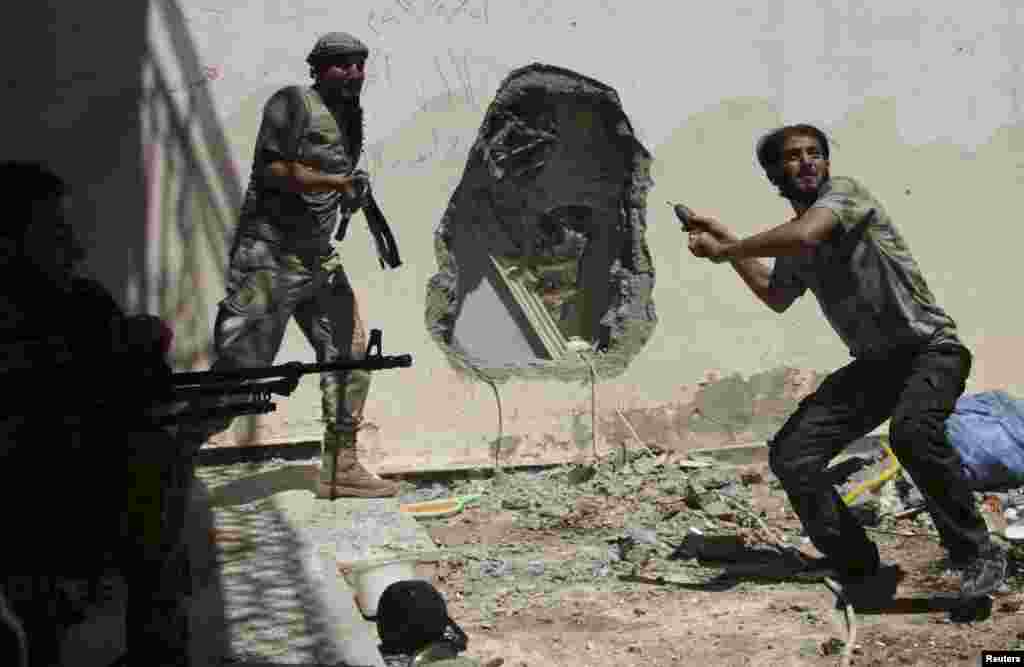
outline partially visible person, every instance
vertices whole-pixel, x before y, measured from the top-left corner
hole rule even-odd
[[[62,595],[62,580],[94,582],[113,568],[121,571],[129,581],[128,645],[136,660],[151,665],[184,665],[188,659],[183,642],[185,614],[171,573],[180,568],[180,534],[185,500],[169,492],[183,487],[187,466],[182,464],[175,441],[161,431],[146,426],[143,410],[149,398],[167,389],[171,370],[166,360],[167,331],[154,317],[128,317],[101,284],[76,275],[75,267],[86,255],[69,219],[71,194],[65,182],[44,165],[30,162],[0,163],[0,185],[6,216],[0,231],[0,275],[6,288],[0,296],[0,378],[6,391],[0,406],[0,502],[7,508],[22,508],[5,516],[5,544],[0,553],[0,591],[24,627],[32,667],[58,663],[64,629],[82,620],[83,604]]]
[[[252,171],[229,261],[227,296],[220,304],[214,335],[217,356],[212,371],[270,366],[277,357],[288,322],[294,318],[321,363],[365,357],[368,341],[354,293],[334,241],[343,239],[353,213],[363,205],[368,188],[368,175],[356,169],[363,147],[363,109],[360,98],[369,48],[349,33],[333,32],[319,37],[307,59],[313,84],[288,86],[276,91],[266,103],[254,151]],[[315,489],[319,498],[396,496],[399,486],[370,472],[360,462],[356,445],[371,381],[370,371],[354,370],[321,374],[323,437],[321,472]],[[210,421],[210,434],[229,429],[232,420]]]
[[[387,667],[410,667],[429,664],[438,667],[499,667],[504,661],[499,658],[484,664],[475,659],[458,655],[467,649],[468,639],[465,633],[449,615],[444,597],[430,583],[422,580],[405,580],[392,583],[383,592],[378,603],[377,625],[382,644],[379,648]]]
[[[960,593],[969,599],[995,592],[1006,578],[1007,554],[992,541],[963,474],[961,459],[946,437],[944,426],[965,388],[973,357],[958,336],[956,324],[936,300],[904,238],[881,203],[858,179],[830,175],[830,146],[823,131],[805,123],[777,129],[761,139],[755,153],[770,182],[791,205],[796,216],[783,224],[742,240],[713,218],[695,215],[689,219],[689,250],[696,256],[731,265],[756,296],[778,314],[810,290],[816,298],[825,317],[848,348],[854,361],[831,374],[799,407],[770,442],[770,463],[815,547],[825,555],[847,585],[866,583],[881,571],[880,552],[823,474],[831,459],[851,443],[890,419],[890,446],[927,500],[928,509],[952,561],[964,566]],[[777,258],[771,269],[756,258]]]

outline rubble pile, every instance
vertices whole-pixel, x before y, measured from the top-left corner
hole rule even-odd
[[[592,465],[454,473],[419,482],[402,481],[401,504],[460,497],[477,497],[458,514],[419,519],[437,548],[431,580],[445,596],[451,613],[468,632],[493,632],[495,641],[516,628],[551,628],[552,637],[582,627],[598,628],[621,600],[640,614],[649,614],[663,601],[712,591],[736,602],[769,590],[783,596],[823,595],[814,573],[801,576],[801,568],[819,555],[806,538],[779,484],[765,464],[735,465],[678,460],[640,450],[614,453]],[[956,589],[958,574],[941,561],[937,535],[926,512],[912,513],[923,501],[908,477],[900,476],[858,496],[853,505],[882,550],[911,566],[904,593]],[[847,476],[834,481],[841,496],[879,477],[891,464],[880,451],[858,452],[833,466]],[[312,463],[277,461],[200,470],[218,498],[236,477],[255,477],[278,468]],[[1024,584],[1020,566],[1024,551],[1019,543],[1011,549],[1011,575],[997,604],[999,615],[1020,613]],[[822,656],[821,642],[829,639],[820,613],[807,606],[808,597],[802,600],[806,614],[789,614],[809,633],[827,634],[814,642],[813,655]],[[994,520],[996,509],[1009,518],[1021,493],[979,494],[987,520]],[[600,601],[606,611],[586,615],[585,610]]]
[[[471,539],[461,544],[447,544],[445,528],[430,531],[447,555],[440,576],[458,585],[456,594],[480,612],[483,621],[497,613],[513,613],[539,603],[557,604],[557,593],[573,586],[612,592],[629,590],[638,578],[683,582],[702,582],[719,574],[713,559],[729,559],[730,551],[755,552],[768,538],[761,529],[762,521],[752,506],[751,489],[768,481],[763,473],[738,469],[695,469],[661,461],[645,450],[630,454],[625,465],[614,455],[591,467],[565,466],[546,470],[517,472],[482,480],[455,480],[446,485],[436,482],[408,489],[402,503],[437,498],[445,488],[449,496],[480,494],[480,504],[465,514],[503,518],[511,523],[509,530],[495,542]],[[472,523],[473,515],[427,523],[428,527]],[[790,545],[799,545],[799,535],[790,533]]]

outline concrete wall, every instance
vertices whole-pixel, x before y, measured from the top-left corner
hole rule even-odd
[[[1024,41],[1021,11],[1013,0],[917,3],[888,0],[823,3],[812,1],[721,2],[696,6],[661,2],[510,2],[265,0],[261,2],[181,0],[181,21],[160,18],[194,46],[165,48],[159,55],[177,74],[170,87],[197,82],[190,119],[202,168],[221,194],[208,195],[206,252],[211,259],[185,264],[157,263],[161,248],[183,247],[177,240],[160,243],[148,230],[138,108],[143,56],[157,40],[141,11],[100,26],[86,21],[85,9],[38,10],[35,26],[53,25],[56,36],[35,47],[40,75],[13,75],[31,94],[4,128],[7,151],[48,156],[91,194],[83,218],[100,249],[95,271],[132,306],[132,283],[152,298],[133,307],[151,309],[162,285],[188,284],[174,307],[211,316],[222,287],[225,206],[234,206],[238,181],[246,181],[261,105],[278,86],[309,80],[304,58],[319,32],[351,30],[374,50],[364,100],[367,113],[367,160],[379,200],[397,235],[405,266],[382,272],[359,214],[342,250],[368,326],[384,329],[384,353],[412,353],[413,369],[377,373],[367,408],[367,447],[383,466],[486,460],[497,433],[496,405],[491,387],[456,376],[423,328],[426,281],[436,270],[431,237],[463,168],[465,155],[498,83],[509,70],[536,60],[571,68],[615,87],[641,139],[655,157],[647,236],[655,264],[659,326],[624,376],[598,386],[600,440],[613,445],[621,430],[615,407],[632,418],[642,438],[673,443],[701,441],[700,429],[690,426],[699,384],[708,372],[749,375],[788,366],[827,372],[846,362],[847,354],[808,296],[781,318],[755,301],[731,270],[692,259],[665,200],[679,200],[748,234],[787,220],[790,212],[756,167],[753,145],[760,133],[785,121],[820,123],[835,139],[832,173],[856,176],[875,191],[906,235],[940,303],[953,315],[976,358],[969,391],[1000,387],[1024,395],[1017,269],[1024,233],[1016,215],[1024,177],[1024,131],[1020,98]],[[590,389],[583,384],[512,382],[500,388],[505,441],[517,460],[570,456],[589,447]],[[312,377],[271,417],[249,420],[217,444],[317,438],[317,383]],[[300,333],[292,327],[280,360],[311,358]],[[748,391],[720,392],[719,404],[762,400]],[[228,146],[221,152],[214,125],[222,126]],[[787,379],[768,392],[796,392]],[[202,365],[194,355],[181,354],[179,364]]]

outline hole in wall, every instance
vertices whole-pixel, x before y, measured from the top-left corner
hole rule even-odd
[[[603,378],[621,374],[651,336],[657,321],[653,301],[654,268],[646,241],[646,204],[652,156],[637,138],[614,90],[600,82],[567,69],[537,63],[512,72],[502,83],[487,110],[460,181],[433,237],[439,270],[427,284],[426,326],[456,368],[497,380],[514,376],[573,380],[586,378],[589,370],[567,343],[578,336],[595,352],[594,362]]]

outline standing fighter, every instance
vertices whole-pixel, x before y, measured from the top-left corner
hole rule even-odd
[[[290,86],[277,91],[266,104],[254,152],[252,172],[230,261],[226,299],[221,303],[215,326],[215,342],[218,358],[212,370],[271,365],[279,349],[288,322],[293,316],[321,362],[365,358],[367,340],[353,291],[330,239],[342,239],[353,213],[363,205],[369,188],[366,173],[355,170],[363,146],[363,114],[360,98],[368,49],[357,37],[334,31],[319,38],[307,59],[314,82],[312,86]],[[356,440],[370,383],[370,372],[357,370],[321,374],[322,418],[325,423],[318,497],[385,497],[397,495],[398,485],[368,472],[357,459]]]
[[[962,474],[960,458],[946,438],[944,424],[964,390],[973,357],[957,336],[955,323],[936,302],[904,240],[880,203],[856,179],[830,176],[829,147],[825,134],[809,124],[782,127],[762,138],[755,153],[768,178],[791,203],[797,216],[785,224],[740,241],[715,219],[685,214],[691,253],[718,263],[728,261],[759,299],[780,314],[810,288],[832,326],[847,346],[855,361],[829,375],[817,391],[804,399],[770,444],[770,463],[811,539],[847,583],[856,583],[880,571],[879,551],[822,473],[831,459],[852,441],[869,433],[890,417],[890,446],[927,499],[929,511],[953,563],[964,566],[960,592],[968,599],[992,593],[1003,583],[1007,564],[1005,552],[992,542]],[[777,257],[771,270],[757,257]]]

